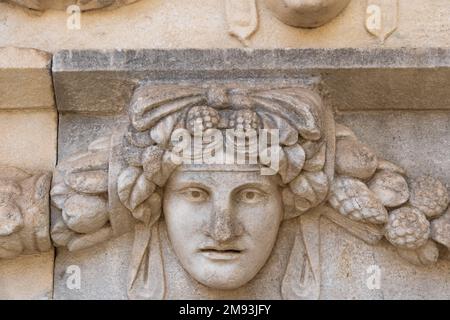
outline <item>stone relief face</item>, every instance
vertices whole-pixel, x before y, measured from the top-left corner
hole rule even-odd
[[[245,284],[253,278],[265,264],[275,243],[283,214],[283,208],[277,178],[273,176],[262,176],[259,171],[244,172],[234,171],[192,171],[182,167],[172,174],[165,189],[163,208],[169,236],[174,250],[182,265],[194,279],[209,287],[219,289],[235,289]]]

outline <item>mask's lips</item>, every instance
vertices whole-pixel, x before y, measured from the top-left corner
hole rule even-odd
[[[203,254],[206,257],[211,260],[223,261],[232,260],[237,258],[241,255],[244,250],[239,249],[235,247],[216,247],[212,246],[210,247],[205,247],[200,249],[199,252]]]

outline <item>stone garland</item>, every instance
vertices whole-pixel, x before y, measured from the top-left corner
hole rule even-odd
[[[265,90],[242,94],[246,98],[227,97],[211,90],[204,96],[198,88],[178,88],[177,99],[188,99],[169,116],[150,109],[147,105],[139,105],[139,98],[131,104],[130,118],[131,124],[121,144],[121,154],[127,163],[118,176],[117,190],[120,201],[137,221],[151,227],[158,219],[161,213],[161,192],[166,180],[176,166],[170,161],[170,135],[175,128],[187,128],[193,134],[195,126],[202,130],[210,128],[238,128],[244,131],[248,128],[279,128],[281,137],[280,146],[283,157],[280,173],[285,187],[283,194],[287,218],[295,217],[321,205],[329,206],[335,210],[324,210],[325,216],[368,243],[375,244],[385,238],[396,248],[401,256],[414,264],[425,265],[434,263],[438,260],[440,248],[450,249],[450,212],[444,213],[449,203],[448,191],[440,181],[431,177],[422,177],[408,182],[405,171],[394,164],[378,158],[368,146],[360,142],[351,130],[336,123],[335,137],[336,147],[334,174],[330,178],[326,173],[326,141],[321,133],[320,108],[311,108],[315,100],[306,89]],[[52,191],[52,203],[62,210],[62,215],[52,229],[52,237],[56,246],[67,246],[70,251],[88,247],[112,237],[112,231],[108,219],[108,184],[109,138],[103,138],[91,144],[87,153],[76,155],[58,167]],[[296,104],[302,110],[301,117],[294,122],[287,121],[275,110],[273,102],[277,100]],[[244,102],[244,107],[224,117],[219,115],[225,107],[223,103],[229,99]],[[156,95],[154,105],[160,104],[159,100],[173,90],[172,86],[145,93]],[[251,104],[251,99],[266,106],[266,110],[251,111],[245,104]],[[291,123],[299,124],[296,128]]]
[[[446,212],[449,202],[447,187],[437,179],[427,176],[411,180],[407,179],[405,170],[385,160],[378,159],[370,147],[360,142],[351,130],[337,123],[335,133],[336,141],[335,172],[332,180],[325,174],[326,141],[320,135],[319,123],[315,123],[317,110],[305,108],[302,115],[310,121],[299,121],[302,125],[294,127],[280,116],[244,108],[221,118],[219,112],[223,106],[214,102],[204,106],[200,97],[200,105],[191,107],[186,106],[170,116],[144,119],[134,116],[141,113],[139,106],[131,116],[131,124],[121,144],[121,152],[128,166],[121,171],[117,183],[118,197],[134,218],[146,225],[153,225],[161,213],[161,188],[176,165],[170,162],[169,138],[175,127],[185,127],[193,134],[196,128],[202,130],[216,127],[238,129],[244,131],[251,128],[279,128],[281,136],[280,145],[283,157],[280,174],[284,185],[288,186],[283,192],[286,214],[294,217],[322,204],[327,204],[336,211],[325,211],[326,216],[355,235],[374,245],[384,238],[397,248],[399,255],[417,265],[434,264],[443,248],[450,249],[450,210]],[[112,238],[113,232],[109,221],[108,186],[109,181],[110,137],[93,142],[86,153],[78,154],[59,165],[55,173],[51,193],[52,204],[62,210],[61,216],[52,227],[52,238],[55,246],[66,246],[72,251],[83,249]],[[1,183],[0,198],[0,257],[9,258],[24,254],[47,251],[51,248],[48,236],[48,208],[45,203],[50,178],[48,174],[30,174],[15,168],[2,168],[0,178]],[[297,93],[291,89],[254,92],[251,99],[271,101],[275,98],[287,101]],[[193,89],[188,88],[185,95],[191,95]],[[289,206],[295,207],[295,212],[289,210]],[[303,99],[309,95],[305,90]]]

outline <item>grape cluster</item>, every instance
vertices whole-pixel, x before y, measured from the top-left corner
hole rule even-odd
[[[218,112],[214,109],[208,106],[196,106],[191,108],[187,115],[186,127],[192,134],[197,133],[202,133],[208,129],[216,128],[219,123],[219,116]]]
[[[228,125],[229,128],[233,128],[239,132],[252,130],[257,130],[259,127],[259,118],[256,112],[246,109],[244,110],[240,110],[233,113],[230,117]]]
[[[418,209],[411,207],[403,207],[393,211],[389,216],[388,224],[386,226],[386,238],[395,246],[405,249],[416,249],[426,244],[430,235],[430,224],[425,215]]]

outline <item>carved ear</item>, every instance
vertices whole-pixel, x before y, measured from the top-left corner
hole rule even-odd
[[[160,300],[164,299],[165,291],[165,279],[160,240],[159,229],[159,224],[158,222],[151,228],[141,223],[136,224],[135,229],[135,237],[132,252],[131,260],[128,277],[128,285],[127,289],[129,298],[137,300],[143,299]]]
[[[320,207],[313,212],[299,217],[296,220],[298,228],[286,271],[282,284],[281,290],[283,299],[290,300],[317,300],[320,296],[321,277],[320,258]]]

